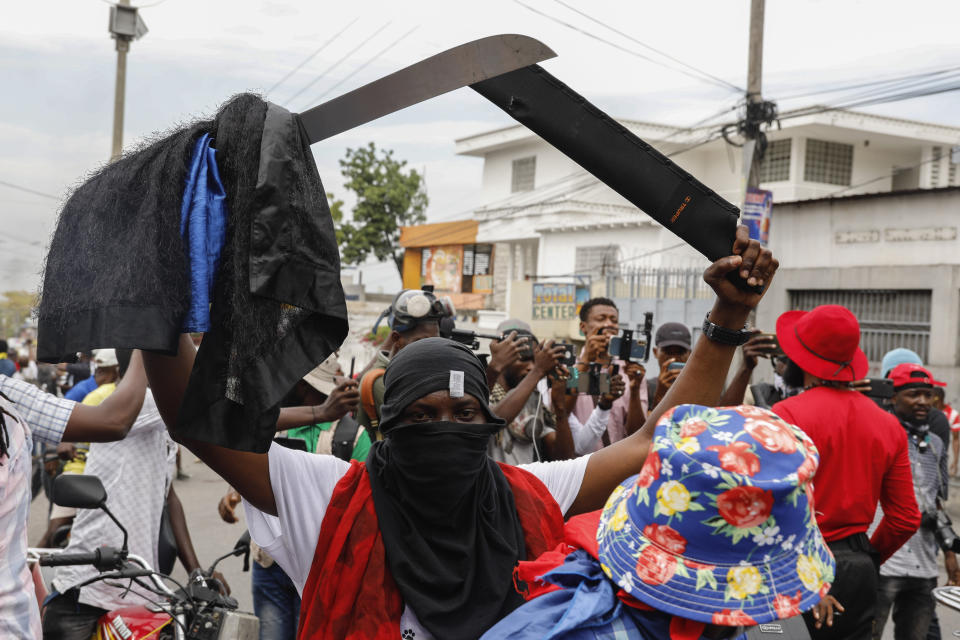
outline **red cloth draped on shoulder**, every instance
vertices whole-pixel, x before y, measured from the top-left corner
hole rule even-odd
[[[398,589],[389,571],[365,464],[354,461],[347,473],[336,485],[323,520],[311,569],[303,591],[298,636],[302,640],[338,639],[395,640],[400,636],[399,623],[404,605]],[[510,484],[526,544],[527,558],[535,558],[562,542],[564,522],[559,507],[544,484],[532,474],[516,467],[499,464]]]
[[[599,561],[597,535],[602,509],[575,516],[566,522],[563,540],[548,551],[530,560],[520,562],[514,572],[515,582],[523,595],[528,600],[561,588],[554,584],[538,580],[539,577],[563,564],[567,555],[577,550],[585,550],[595,559]],[[696,640],[702,636],[706,624],[701,622],[675,616],[671,618],[670,631],[670,640]],[[653,611],[652,607],[636,599],[621,588],[617,592],[617,597],[626,605],[640,610]]]

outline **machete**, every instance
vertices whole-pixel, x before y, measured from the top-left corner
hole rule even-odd
[[[739,209],[540,67],[533,65],[473,84],[473,89],[553,146],[712,261],[730,254],[738,223]],[[750,287],[734,272],[729,279],[741,288],[761,292],[763,287]]]
[[[556,53],[537,40],[523,35],[503,34],[479,39],[444,51],[299,114],[311,144],[426,100],[463,87],[555,57]]]

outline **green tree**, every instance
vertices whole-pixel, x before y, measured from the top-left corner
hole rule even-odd
[[[37,302],[37,294],[26,291],[7,291],[0,294],[0,326],[1,338],[6,338],[15,335],[33,312]]]
[[[414,169],[406,169],[406,161],[394,159],[392,150],[377,149],[372,141],[365,147],[347,150],[345,158],[340,161],[342,175],[346,180],[344,186],[356,195],[357,200],[349,222],[343,222],[342,202],[334,200],[331,205],[331,212],[337,227],[337,238],[343,262],[347,264],[360,264],[372,255],[381,260],[392,259],[401,275],[403,252],[398,243],[401,227],[424,222],[428,201],[423,176]]]

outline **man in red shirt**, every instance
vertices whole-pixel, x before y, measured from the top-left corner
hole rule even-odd
[[[914,493],[906,435],[896,418],[876,406],[869,398],[851,389],[849,383],[865,377],[869,362],[859,346],[860,332],[856,316],[840,305],[823,305],[811,311],[788,311],[777,320],[777,338],[789,361],[784,377],[785,383],[805,388],[803,393],[775,404],[773,411],[811,436],[821,455],[820,466],[813,483],[817,522],[837,561],[836,578],[830,592],[846,609],[830,628],[814,629],[812,617],[806,621],[813,638],[870,638],[878,587],[878,567],[915,533],[921,520]],[[880,502],[884,516],[871,539],[866,536]]]

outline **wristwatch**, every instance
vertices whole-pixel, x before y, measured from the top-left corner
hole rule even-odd
[[[739,330],[732,330],[716,324],[710,321],[708,312],[705,318],[702,329],[705,336],[709,339],[720,344],[731,346],[741,346],[749,340],[752,334],[749,330],[749,324],[745,324],[743,328]]]

